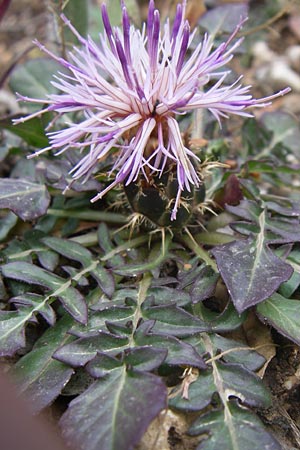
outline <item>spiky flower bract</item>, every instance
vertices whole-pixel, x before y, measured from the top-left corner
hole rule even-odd
[[[149,183],[152,176],[158,177],[167,171],[173,171],[178,184],[177,194],[173,201],[171,219],[175,220],[182,192],[197,188],[201,183],[197,168],[198,158],[183,142],[177,116],[199,108],[208,109],[219,122],[229,115],[252,116],[246,109],[267,106],[273,98],[286,93],[288,88],[267,98],[254,99],[250,93],[250,86],[241,86],[239,77],[232,85],[225,85],[225,79],[230,71],[220,71],[231,59],[234,51],[242,40],[233,41],[244,21],[242,20],[228,40],[214,49],[212,40],[207,34],[195,48],[191,49],[191,44],[196,32],[191,32],[189,24],[185,17],[186,2],[178,4],[175,18],[171,27],[169,20],[161,26],[159,12],[155,7],[154,1],[150,0],[147,22],[141,31],[130,24],[126,6],[122,3],[122,28],[112,28],[105,5],[102,5],[102,18],[105,31],[97,45],[90,37],[82,38],[65,16],[61,17],[77,37],[82,46],[69,53],[69,60],[58,57],[37,42],[38,46],[68,71],[57,74],[53,83],[60,93],[49,95],[47,99],[32,99],[25,96],[21,99],[48,104],[45,109],[29,117],[48,111],[55,111],[60,114],[82,111],[82,118],[79,123],[67,123],[65,129],[48,132],[50,146],[37,152],[38,154],[50,149],[60,153],[71,148],[79,148],[84,156],[71,171],[74,178],[87,178],[97,170],[98,163],[113,152],[115,156],[109,176],[115,174],[114,181],[91,200],[97,200],[120,182],[127,186],[142,177]],[[213,80],[214,84],[204,87]]]

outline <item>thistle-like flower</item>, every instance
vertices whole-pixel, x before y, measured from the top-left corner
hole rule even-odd
[[[254,100],[249,92],[250,86],[241,86],[239,77],[232,85],[224,85],[229,71],[218,70],[231,60],[233,52],[242,40],[233,41],[244,21],[239,24],[228,40],[214,49],[212,40],[207,34],[194,49],[189,49],[196,31],[191,33],[189,24],[185,17],[186,1],[178,5],[173,25],[168,22],[161,26],[159,12],[155,7],[154,0],[150,0],[147,23],[141,31],[130,24],[126,6],[122,3],[122,28],[112,28],[105,5],[102,5],[102,16],[105,32],[98,45],[90,38],[82,38],[66,17],[61,17],[76,36],[82,46],[69,53],[69,60],[58,57],[37,42],[38,46],[68,71],[58,74],[53,84],[60,93],[49,95],[47,99],[35,99],[19,96],[23,100],[47,104],[44,110],[27,117],[29,118],[47,111],[55,111],[61,114],[82,111],[81,123],[68,123],[64,129],[48,133],[50,147],[40,150],[37,154],[53,148],[59,154],[70,148],[79,148],[84,156],[71,171],[74,178],[88,177],[96,171],[98,163],[110,153],[116,155],[109,176],[115,174],[114,180],[91,200],[95,202],[120,182],[128,186],[141,176],[149,183],[152,177],[159,177],[168,170],[173,172],[178,184],[178,190],[172,206],[171,220],[175,219],[183,190],[190,191],[192,187],[199,187],[201,183],[197,168],[198,158],[184,143],[176,116],[201,108],[207,108],[219,122],[230,114],[252,116],[246,109],[254,107],[265,107],[274,98],[289,92],[288,88],[269,97]],[[213,79],[213,83],[205,91],[205,86]]]

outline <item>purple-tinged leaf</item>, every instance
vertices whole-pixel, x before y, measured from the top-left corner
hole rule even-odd
[[[245,240],[235,241],[231,243],[216,247],[212,250],[212,254],[215,256],[220,273],[226,285],[235,307],[239,313],[243,312],[247,308],[264,300],[273,294],[283,282],[287,281],[291,277],[293,270],[291,266],[287,264],[279,258],[270,250],[265,241],[265,212],[263,211],[259,217],[260,232],[256,236],[251,236]]]
[[[197,307],[197,312],[201,319],[205,321],[209,328],[209,332],[223,332],[235,330],[241,326],[245,320],[247,312],[239,315],[231,302],[229,302],[224,310],[220,313],[211,310],[205,307],[203,303],[199,304]]]
[[[193,303],[197,303],[206,299],[212,296],[215,290],[217,282],[219,275],[211,267],[207,266],[203,268],[195,282],[191,291],[191,297]]]
[[[196,450],[217,450],[221,449],[252,450],[259,445],[259,450],[281,450],[282,448],[273,436],[266,431],[257,416],[244,407],[242,408],[235,402],[229,402],[227,406],[226,410],[214,410],[198,417],[189,430],[190,435],[204,435],[208,436],[206,440],[202,440]]]
[[[69,259],[80,262],[84,267],[91,264],[92,257],[92,253],[87,249],[81,245],[71,240],[58,238],[54,237],[46,237],[40,240],[50,248],[61,255],[62,255]]]
[[[250,371],[238,364],[224,364],[220,362],[216,362],[214,366],[214,372],[208,370],[200,374],[198,378],[189,387],[188,394],[188,399],[182,397],[181,392],[170,400],[170,405],[178,409],[188,411],[197,411],[201,410],[209,404],[212,396],[216,391],[227,396],[227,400],[232,397],[236,397],[244,404],[257,407],[265,407],[269,406],[271,401],[269,393],[263,384],[260,378]]]
[[[9,301],[19,307],[20,305],[31,306],[36,308],[49,325],[53,326],[55,324],[56,318],[55,312],[51,306],[44,302],[44,298],[41,295],[32,293],[25,293],[18,296],[11,298]]]
[[[48,329],[40,339],[36,343],[31,351],[20,359],[14,367],[12,373],[16,378],[18,382],[20,391],[27,397],[33,413],[37,413],[53,402],[67,383],[73,373],[73,369],[66,365],[53,359],[52,356],[57,347],[73,339],[66,334],[73,321],[69,316],[65,316],[52,327]]]
[[[287,299],[277,293],[276,293],[256,307],[259,316],[263,322],[266,322],[273,326],[279,333],[287,337],[298,345],[300,345],[300,330],[299,326],[300,320],[300,301],[295,299]]]
[[[33,183],[26,180],[3,178],[5,179],[0,179],[0,209],[8,209],[12,211],[23,220],[33,220],[45,214],[50,202],[50,197],[48,192],[44,185]]]
[[[25,338],[24,325],[30,320],[32,316],[32,312],[28,313],[22,310],[20,311],[0,311],[0,356],[11,356],[19,349],[25,347]]]
[[[103,291],[109,298],[113,295],[115,288],[114,278],[111,273],[99,264],[99,262],[94,260],[91,252],[81,245],[77,243],[67,239],[61,239],[54,237],[48,237],[41,240],[46,244],[46,245],[60,254],[72,260],[80,262],[84,268],[91,267],[90,272],[91,276],[96,280],[100,287]]]
[[[87,325],[88,310],[86,302],[82,294],[76,289],[71,286],[61,292],[54,292],[54,295],[58,295],[57,296],[63,305],[66,311],[78,322],[84,325]]]
[[[125,325],[134,318],[134,314],[135,310],[131,307],[113,305],[100,310],[94,311],[90,311],[88,317],[88,321],[87,325],[82,325],[78,323],[74,323],[73,327],[71,328],[70,333],[78,337],[88,337],[98,335],[100,330],[105,330],[107,322],[109,324],[113,323],[126,326]]]
[[[299,219],[291,219],[287,220],[284,218],[279,219],[278,217],[270,218],[265,210],[264,215],[264,224],[266,240],[271,241],[276,241],[276,235],[280,236],[280,241],[292,242],[300,240],[300,228]],[[232,223],[232,228],[237,231],[243,233],[243,228],[246,228],[246,235],[250,232],[258,232],[261,225],[260,218],[263,213],[263,209],[255,202],[246,199],[241,201],[238,206],[227,205],[226,209],[231,213],[250,221],[249,224],[240,221]],[[266,232],[271,232],[274,236],[268,236]]]
[[[183,290],[166,287],[150,287],[147,292],[148,296],[152,295],[157,299],[157,303],[160,305],[168,304],[172,303],[176,303],[177,306],[185,306],[191,303],[191,299],[190,294]]]
[[[87,364],[85,368],[88,373],[95,378],[101,378],[109,374],[109,373],[117,368],[119,368],[124,364],[121,360],[103,353],[99,353],[96,357]]]
[[[99,332],[97,336],[93,336],[86,338],[80,338],[75,341],[63,346],[56,351],[53,356],[54,358],[67,364],[73,367],[82,367],[96,356],[98,352],[107,352],[111,355],[120,353],[124,348],[128,347],[128,338],[115,336],[108,333]]]
[[[96,381],[81,395],[71,402],[68,409],[61,419],[62,432],[66,442],[79,450],[97,450],[101,449],[110,450],[132,450],[139,441],[150,423],[166,405],[167,392],[166,387],[159,377],[148,373],[128,371],[124,367],[116,369],[104,378]]]
[[[275,196],[274,201],[269,200],[265,202],[265,205],[267,209],[273,212],[289,217],[300,217],[300,202],[292,199],[286,198],[276,198]],[[278,170],[277,166],[276,168],[276,172]],[[273,198],[271,197],[267,196],[269,197],[267,198]],[[300,171],[299,169],[299,173],[300,175]]]
[[[216,333],[210,333],[210,339],[213,349],[213,353],[216,355],[222,353],[222,360],[229,363],[240,364],[250,371],[255,371],[261,368],[266,361],[264,357],[241,342],[226,338]],[[195,348],[196,348],[200,355],[207,353],[207,349],[206,349],[202,334],[190,337],[185,340],[187,342]]]
[[[90,375],[96,378],[100,378],[110,373],[112,370],[125,364],[127,368],[145,372],[154,370],[162,364],[166,358],[169,350],[162,348],[156,348],[152,346],[147,346],[125,349],[122,360],[110,356],[102,353],[97,355],[94,359],[87,364],[86,369]]]
[[[155,348],[151,346],[145,346],[141,347],[131,348],[124,351],[124,362],[127,366],[132,367],[136,370],[141,371],[151,371],[155,369],[161,365],[165,360],[169,350],[160,348]]]
[[[115,283],[113,275],[105,268],[98,264],[90,273],[92,277],[96,280],[99,286],[102,290],[107,296],[109,298],[111,298],[115,290]]]
[[[257,223],[258,219],[258,218],[263,210],[255,201],[246,199],[244,199],[236,206],[230,205],[226,205],[226,210],[235,215],[252,222]]]
[[[155,324],[153,328],[153,332],[163,334],[177,336],[187,336],[192,334],[210,330],[207,324],[181,308],[174,305],[169,305],[167,306],[156,306],[143,308],[143,317],[146,319],[155,320]]]
[[[188,343],[171,336],[162,335],[153,333],[152,330],[155,322],[150,320],[140,324],[134,335],[134,341],[137,346],[151,346],[157,349],[167,349],[168,351],[164,364],[180,366],[180,365],[196,367],[200,369],[205,369],[206,365],[203,359],[194,347]]]
[[[74,319],[83,324],[87,324],[87,306],[84,298],[80,292],[71,286],[71,280],[66,280],[39,267],[29,263],[17,261],[6,264],[2,267],[2,272],[6,277],[22,281],[27,283],[40,285],[51,290],[49,294],[45,297],[44,301],[50,301],[50,297],[57,297],[62,303],[64,307]]]

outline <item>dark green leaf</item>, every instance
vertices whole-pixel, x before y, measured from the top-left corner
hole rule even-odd
[[[61,301],[66,309],[74,318],[76,320],[81,323],[86,324],[87,320],[87,305],[81,293],[71,286],[71,282],[49,272],[35,265],[24,262],[13,262],[7,264],[2,267],[2,271],[5,276],[31,284],[35,284],[43,286],[51,290],[50,292],[44,301],[49,301],[51,297],[58,297]]]
[[[54,311],[51,306],[46,303],[41,295],[36,294],[32,293],[25,293],[18,296],[11,298],[10,301],[19,307],[20,305],[33,307],[36,310],[41,314],[43,318],[47,321],[49,325],[54,325],[56,320],[56,316]]]
[[[221,360],[227,362],[241,364],[249,370],[254,371],[258,370],[265,362],[265,358],[241,342],[216,334],[210,333],[210,339],[213,346],[213,351],[215,355],[222,354]],[[204,354],[207,352],[201,333],[199,336],[193,336],[186,339],[185,341],[192,345],[200,354]]]
[[[268,322],[282,334],[290,339],[300,346],[300,330],[299,326],[300,320],[300,300],[287,299],[277,293],[276,293],[256,307],[257,311],[263,320]]]
[[[18,220],[18,218],[14,213],[10,212],[7,213],[5,217],[0,219],[0,241],[3,241],[7,236],[12,229],[16,224]]]
[[[63,435],[68,443],[72,444],[80,450],[86,449],[93,450],[103,449],[108,450],[132,450],[139,441],[150,423],[166,405],[166,387],[159,377],[147,373],[128,371],[124,368],[117,368],[104,378],[97,381],[84,393],[71,402],[69,408],[62,418],[61,423],[63,430]]]
[[[231,302],[226,306],[223,312],[219,313],[212,311],[205,307],[203,303],[198,304],[195,311],[195,315],[200,317],[207,325],[210,331],[219,332],[223,332],[230,331],[236,329],[242,325],[246,317],[246,313],[238,314]]]
[[[32,318],[32,310],[28,313],[22,310],[23,311],[14,311],[10,312],[4,311],[0,311],[0,356],[11,356],[19,349],[25,347],[25,341],[24,324]]]
[[[73,241],[65,239],[61,239],[54,237],[47,237],[42,240],[46,245],[60,254],[72,260],[80,262],[82,266],[89,269],[90,274],[94,277],[105,294],[110,298],[113,293],[115,288],[113,276],[106,269],[101,266],[99,261],[94,260],[90,251],[85,248],[81,245]]]
[[[12,179],[0,179],[0,209],[9,209],[24,220],[32,220],[46,213],[48,207],[50,202],[50,197],[47,190],[43,185],[30,182],[26,180]]]
[[[157,304],[162,305],[167,304],[174,303],[178,306],[185,306],[191,303],[190,295],[186,292],[180,289],[175,289],[167,287],[150,287],[148,290],[148,296],[154,296]]]
[[[13,117],[9,119],[7,118],[0,120],[0,127],[8,130],[18,136],[22,138],[25,142],[31,146],[39,148],[46,148],[49,144],[48,138],[45,134],[45,128],[43,123],[41,119],[36,117],[26,121],[22,123],[14,124],[12,123],[12,119],[17,119],[24,116],[24,114]]]
[[[71,240],[66,239],[62,239],[54,237],[46,237],[42,239],[43,243],[56,252],[68,258],[69,259],[77,261],[81,263],[83,267],[91,265],[92,253],[84,247],[77,243]]]
[[[182,390],[176,390],[177,394],[175,396],[175,392],[171,393],[169,401],[169,406],[180,410],[187,411],[199,411],[203,409],[208,406],[211,402],[212,396],[216,391],[216,389],[211,371],[207,370],[208,371],[201,372],[196,380],[189,385],[188,392],[188,398],[184,398]]]
[[[169,365],[180,365],[196,367],[202,369],[206,368],[205,362],[195,348],[191,345],[172,336],[159,335],[152,332],[154,321],[147,321],[140,324],[134,335],[134,341],[137,346],[152,346],[157,349],[167,349],[168,351],[166,359],[164,362]]]
[[[166,358],[168,351],[167,349],[154,348],[151,346],[144,346],[142,347],[132,348],[124,351],[124,361],[127,366],[132,367],[136,370],[143,371],[151,371],[155,369],[161,365]]]
[[[74,370],[60,362],[53,359],[52,356],[57,347],[73,339],[66,334],[73,321],[69,316],[66,316],[55,325],[47,330],[43,335],[36,343],[32,351],[21,358],[14,367],[13,374],[16,377],[20,387],[20,391],[25,394],[29,401],[33,412],[37,413],[52,402],[58,396],[65,385],[69,380]]]
[[[65,15],[76,29],[82,36],[86,36],[88,27],[88,0],[73,0],[63,3],[59,2],[58,0],[54,0],[52,4],[56,5],[57,17],[63,12]],[[64,39],[68,44],[73,43],[78,44],[78,39],[67,26],[63,25],[63,29]],[[65,6],[62,11],[61,6],[61,5]]]
[[[204,373],[200,373],[199,377],[189,386],[188,393],[188,399],[182,397],[182,393],[180,391],[177,396],[171,399],[170,404],[180,410],[195,411],[200,410],[207,406],[210,402],[212,395],[217,392],[228,400],[232,397],[238,398],[242,403],[250,406],[263,407],[269,406],[271,401],[270,396],[268,392],[262,383],[261,379],[252,372],[237,364],[224,364],[216,361],[213,372],[208,370]]]
[[[42,267],[51,272],[55,271],[54,270],[57,266],[59,262],[59,258],[58,254],[50,250],[43,250],[38,252],[37,256],[40,263]]]
[[[117,368],[121,367],[124,364],[121,360],[103,353],[100,353],[92,360],[86,365],[86,369],[87,371],[92,377],[97,378],[101,378],[109,374],[109,373]]]
[[[9,83],[12,91],[28,97],[35,98],[46,99],[49,94],[57,92],[57,90],[51,83],[54,74],[62,70],[61,65],[55,61],[45,58],[37,58],[35,59],[31,59],[21,65],[18,65],[12,73]],[[40,109],[40,105],[35,106],[36,110]]]
[[[146,319],[155,320],[155,324],[153,328],[153,332],[161,334],[169,334],[175,336],[185,336],[204,331],[208,331],[208,327],[206,323],[195,317],[184,310],[174,305],[167,306],[158,306],[143,308],[143,317]]]
[[[97,355],[97,352],[103,353],[108,351],[110,355],[118,354],[125,348],[128,346],[128,338],[115,336],[109,333],[99,332],[98,335],[85,338],[80,338],[75,341],[60,348],[53,354],[54,358],[59,360],[74,367],[78,367],[83,366]]]
[[[266,432],[258,418],[248,410],[239,406],[231,401],[226,410],[211,411],[206,414],[199,417],[189,429],[189,434],[193,435],[204,434],[209,434],[208,438],[200,443],[196,450],[218,450],[222,449],[247,450],[281,450],[281,446],[270,434]]]
[[[273,112],[265,112],[261,118],[261,121],[268,131],[273,132],[272,140],[269,144],[269,152],[275,145],[279,143],[283,143],[285,147],[291,149],[299,158],[299,147],[300,133],[299,124],[296,118],[292,116],[292,115],[282,111],[277,111]]]
[[[125,326],[127,322],[133,319],[134,315],[134,309],[131,307],[112,305],[113,306],[106,307],[101,310],[94,311],[90,311],[89,313],[87,325],[83,325],[75,323],[70,331],[73,335],[80,337],[87,337],[99,334],[99,330],[105,330],[107,321],[113,322],[116,325],[123,325]]]
[[[115,284],[114,279],[111,273],[106,269],[99,264],[91,271],[91,276],[95,279],[102,290],[107,296],[109,298],[111,298],[115,290]]]
[[[220,275],[216,273],[211,267],[207,266],[200,272],[199,276],[194,284],[191,292],[192,302],[195,303],[202,301],[212,296],[216,287],[217,281]]]

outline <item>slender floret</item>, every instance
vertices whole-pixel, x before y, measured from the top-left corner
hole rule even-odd
[[[191,45],[195,32],[190,32],[189,24],[185,17],[186,0],[178,6],[172,27],[168,21],[161,25],[159,12],[155,7],[154,1],[150,0],[147,23],[142,32],[131,25],[125,5],[122,2],[122,29],[112,27],[107,12],[106,6],[102,4],[102,18],[105,32],[97,45],[90,37],[85,39],[79,34],[66,17],[61,18],[77,37],[82,46],[69,53],[69,60],[58,57],[37,42],[38,47],[68,70],[58,74],[53,82],[59,93],[49,95],[47,99],[36,99],[20,96],[22,100],[46,104],[46,109],[18,121],[23,121],[47,111],[54,111],[60,114],[82,112],[80,123],[67,123],[66,128],[48,133],[50,146],[35,153],[39,154],[51,149],[60,154],[68,149],[79,148],[82,152],[82,158],[71,171],[74,179],[87,178],[96,171],[99,161],[111,154],[116,155],[109,176],[114,175],[114,181],[91,200],[96,201],[119,183],[129,184],[144,176],[147,182],[154,176],[161,176],[164,172],[172,170],[178,183],[178,192],[172,208],[171,220],[175,220],[182,191],[197,187],[201,184],[197,169],[198,158],[184,143],[176,117],[189,111],[201,108],[209,110],[219,123],[227,115],[251,116],[248,108],[268,106],[275,97],[288,93],[288,88],[266,98],[254,99],[250,93],[250,86],[242,86],[239,78],[231,85],[224,84],[229,71],[220,71],[231,59],[234,51],[241,41],[232,42],[243,24],[243,19],[228,40],[214,49],[212,40],[207,34],[194,49]],[[209,88],[205,88],[209,81]]]

